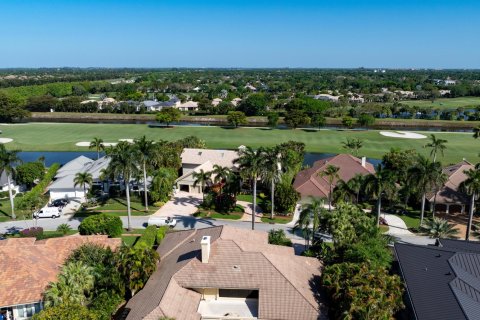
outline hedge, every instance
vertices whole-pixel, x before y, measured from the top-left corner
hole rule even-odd
[[[137,241],[133,247],[137,247],[144,246],[148,248],[152,248],[155,243],[157,229],[156,231],[156,226],[152,225],[146,228],[145,232]]]
[[[61,164],[55,163],[50,166],[50,167],[42,180],[34,187],[30,191],[26,193],[20,198],[15,197],[15,206],[20,209],[30,209],[36,205],[39,198],[44,194],[45,190],[54,178]]]
[[[168,226],[163,226],[159,228],[158,229],[156,235],[156,244],[159,245],[160,245],[166,234],[169,228]]]
[[[123,225],[120,217],[116,216],[111,216],[104,214],[100,214],[96,215],[90,216],[83,220],[78,228],[80,235],[105,234],[111,237],[119,237],[123,232]]]

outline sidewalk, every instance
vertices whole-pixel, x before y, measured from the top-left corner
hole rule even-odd
[[[251,222],[252,220],[252,214],[253,204],[249,202],[243,201],[237,201],[237,205],[243,206],[244,210],[244,214],[240,220],[241,221],[247,221]],[[263,215],[261,208],[257,205],[256,207],[255,218],[255,222],[261,222],[261,218]]]

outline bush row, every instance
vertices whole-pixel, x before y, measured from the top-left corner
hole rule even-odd
[[[23,197],[15,198],[15,206],[20,209],[32,209],[38,203],[38,199],[43,195],[45,190],[54,178],[57,172],[60,167],[60,164],[56,163],[50,167],[42,180],[34,187],[28,192],[23,195]]]
[[[97,215],[89,216],[82,221],[78,229],[81,235],[87,235],[102,234],[107,235],[111,237],[116,237],[120,236],[123,232],[123,225],[120,217],[114,216],[110,216],[106,214],[99,214]]]
[[[166,235],[167,232],[169,228],[168,226],[163,226],[159,228],[158,228],[156,236],[156,244],[159,245],[160,245]]]
[[[151,225],[146,228],[145,232],[137,241],[134,246],[137,247],[144,246],[148,248],[152,248],[155,243],[156,239],[156,232],[157,234],[156,226],[152,225]]]

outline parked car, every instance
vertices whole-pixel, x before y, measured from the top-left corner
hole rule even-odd
[[[66,206],[69,202],[69,200],[65,199],[57,199],[53,201],[49,204],[49,207],[62,207]]]
[[[42,218],[51,218],[56,219],[54,218],[59,218],[61,214],[61,210],[59,208],[55,207],[45,207],[41,209],[32,214],[35,219]]]
[[[150,217],[148,220],[147,224],[150,225],[154,225],[158,227],[165,226],[170,226],[168,227],[173,228],[176,226],[177,222],[177,220],[170,217]]]

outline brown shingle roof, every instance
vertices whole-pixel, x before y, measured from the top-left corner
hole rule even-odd
[[[454,204],[468,204],[468,196],[458,190],[461,183],[467,179],[467,175],[463,172],[474,168],[474,165],[464,160],[457,164],[445,167],[443,171],[448,177],[448,179],[442,188],[437,192],[436,203],[439,204],[443,203]],[[433,202],[435,194],[433,193],[427,195],[428,201]]]
[[[200,319],[197,311],[200,298],[199,294],[190,289],[210,288],[253,289],[259,290],[259,319],[316,319],[327,316],[320,311],[316,287],[321,265],[318,259],[295,256],[292,248],[269,245],[267,233],[224,226],[196,230],[195,232],[179,232],[168,234],[158,251],[171,252],[164,256],[159,268],[151,277],[144,289],[128,302],[126,307],[131,309],[126,319],[157,319],[161,316],[167,316],[179,319]],[[200,240],[205,235],[210,235],[212,244],[209,263],[205,264],[200,261]],[[181,243],[172,251],[171,242]]]
[[[0,306],[5,306],[29,303],[41,301],[43,293],[50,282],[56,280],[61,267],[65,260],[72,251],[81,245],[88,242],[117,248],[121,243],[121,239],[111,239],[106,236],[67,236],[69,237],[53,238],[39,241],[35,241],[35,238],[12,238],[0,241],[0,280],[1,285],[0,296]]]
[[[339,155],[316,161],[311,168],[299,172],[296,177],[293,185],[296,190],[300,193],[302,197],[312,196],[317,197],[328,198],[329,190],[330,186],[327,177],[322,177],[318,174],[324,171],[330,164],[340,168],[338,173],[341,180],[348,181],[357,174],[367,175],[376,173],[374,167],[371,163],[366,162],[365,167],[362,166],[362,160],[351,155],[347,154],[339,154]],[[338,181],[334,181],[335,184]]]

